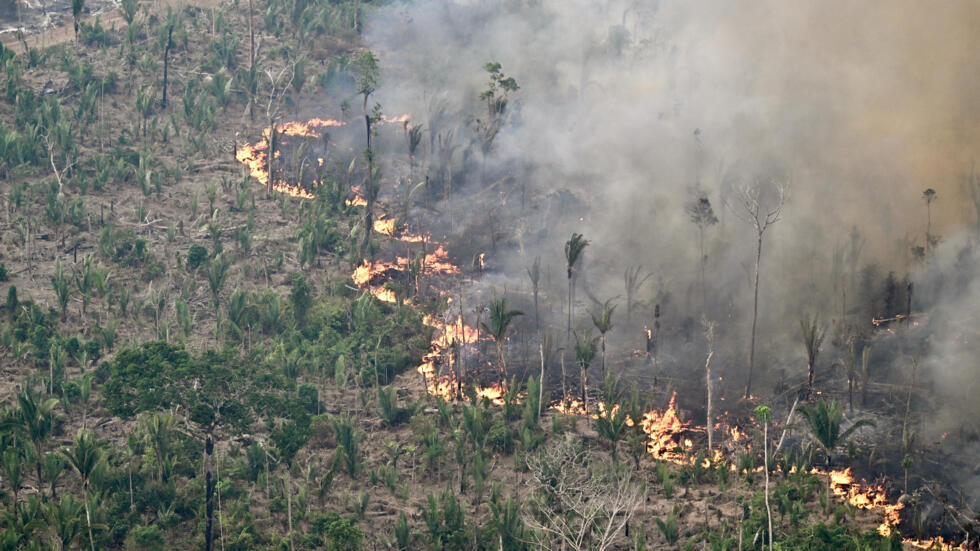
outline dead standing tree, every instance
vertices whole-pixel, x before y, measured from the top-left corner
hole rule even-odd
[[[757,241],[754,277],[754,286],[753,311],[750,342],[749,359],[744,396],[747,400],[751,395],[751,386],[755,355],[755,340],[757,327],[760,269],[764,237],[767,230],[781,219],[781,213],[785,202],[786,192],[786,186],[781,183],[771,184],[776,197],[763,197],[763,185],[757,183],[756,185],[743,187],[736,192],[737,205],[731,208],[736,216],[752,225],[756,232]]]
[[[376,176],[374,168],[374,152],[372,146],[372,124],[381,119],[381,109],[380,104],[376,104],[370,113],[367,108],[370,96],[377,89],[379,78],[379,62],[374,53],[368,50],[362,53],[352,64],[352,69],[356,78],[358,94],[362,96],[362,113],[364,118],[366,134],[366,143],[365,156],[367,163],[367,175],[364,195],[367,202],[364,215],[363,240],[361,245],[362,255],[368,251],[373,227],[373,214],[374,204],[377,194],[375,183]]]
[[[705,362],[705,375],[707,395],[706,416],[706,426],[708,441],[708,448],[709,452],[713,451],[713,439],[714,413],[712,401],[712,393],[711,360],[714,353],[713,349],[715,322],[709,320],[704,316],[701,321],[707,344],[707,352]]]
[[[645,489],[642,483],[635,479],[631,469],[613,465],[604,465],[585,450],[580,441],[568,438],[527,457],[527,466],[534,483],[534,492],[528,498],[524,513],[524,520],[534,531],[535,536],[529,543],[534,550],[565,549],[569,551],[588,550],[603,551],[611,548],[638,508],[644,502]]]
[[[272,70],[267,69],[265,73],[269,81],[269,93],[266,107],[267,139],[268,148],[267,165],[267,197],[271,197],[274,186],[275,176],[275,159],[277,150],[280,145],[280,137],[278,127],[278,122],[283,98],[290,88],[294,72],[293,68],[294,62],[285,66],[274,75]]]

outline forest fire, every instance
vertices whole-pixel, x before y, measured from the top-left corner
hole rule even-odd
[[[676,392],[671,397],[667,409],[662,412],[654,410],[645,413],[639,424],[648,437],[647,450],[654,458],[679,464],[688,464],[691,460],[685,452],[693,447],[693,442],[688,438],[681,439],[686,433],[697,429],[681,421],[677,414],[676,403]]]
[[[458,317],[446,323],[427,315],[423,322],[436,330],[428,351],[417,368],[428,393],[448,401],[463,398],[460,369],[464,348],[476,345],[481,333]],[[665,410],[654,409],[644,413],[638,423],[647,438],[646,449],[654,459],[687,466],[695,462],[693,434],[705,429],[679,417],[674,392]],[[835,496],[854,507],[882,513],[883,519],[876,531],[883,536],[890,536],[899,524],[903,503],[889,503],[884,487],[856,481],[850,469],[826,471],[814,468],[811,473],[829,477],[829,485]],[[412,268],[413,258],[397,257],[392,261],[363,261],[350,275],[354,283],[383,302],[396,303],[399,299],[395,290],[385,284]],[[255,144],[243,144],[236,150],[236,159],[248,167],[251,176],[263,185],[268,185],[268,152],[271,131],[266,127],[262,141]],[[459,274],[460,268],[451,262],[444,246],[439,245],[434,251],[414,260],[421,274]],[[322,136],[322,129],[345,124],[334,120],[312,119],[306,122],[285,122],[275,128],[282,136],[311,138]],[[614,416],[620,407],[619,403],[610,407],[598,400],[591,411],[579,400],[564,400],[552,405],[551,409],[563,414],[597,418]],[[373,231],[405,243],[425,243],[428,237],[410,233],[393,218],[380,213],[373,221]],[[500,406],[504,405],[506,389],[500,382],[474,388],[476,398]],[[937,537],[926,540],[905,539],[904,543],[923,549],[966,549]],[[740,427],[726,422],[716,424],[716,431],[727,433],[732,443],[752,441]],[[299,185],[276,180],[272,186],[277,191],[298,197],[311,198],[313,193]],[[643,326],[646,350],[636,352],[649,358],[655,353],[655,331],[647,326]],[[697,455],[705,468],[721,464],[726,456],[717,447],[709,457]],[[367,201],[356,186],[351,188],[353,196],[345,201],[348,206],[367,206]],[[482,271],[486,265],[486,252],[474,255],[473,269]],[[872,319],[873,326],[905,320],[906,316],[900,314],[892,318]],[[407,123],[408,115],[384,119],[384,123]],[[638,422],[627,415],[624,422],[630,427]],[[276,150],[276,159],[282,153]]]
[[[877,532],[884,537],[890,537],[900,522],[900,512],[904,507],[904,502],[889,503],[884,487],[880,485],[868,485],[855,481],[851,468],[830,471],[814,468],[809,472],[829,477],[829,482],[831,489],[835,495],[853,507],[866,510],[877,510],[882,512],[884,518],[877,528]],[[941,536],[924,540],[903,538],[903,543],[922,549],[967,550],[965,546],[945,541]]]
[[[374,220],[373,225],[374,231],[387,236],[394,236],[395,230],[395,220],[393,219],[380,217]]]
[[[264,186],[268,185],[269,181],[268,166],[268,152],[271,135],[271,127],[267,127],[262,132],[263,139],[255,144],[246,143],[236,147],[235,155],[237,160],[248,167],[251,176]],[[315,118],[305,122],[290,121],[276,125],[276,132],[283,136],[320,137],[324,133],[318,129],[342,126],[346,124],[340,121]],[[272,186],[276,191],[297,197],[312,198],[313,194],[308,190],[296,184],[291,184],[284,181],[275,181]],[[280,158],[280,151],[276,151],[275,158]]]

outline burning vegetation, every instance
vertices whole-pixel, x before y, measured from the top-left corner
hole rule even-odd
[[[922,549],[980,551],[980,382],[975,367],[980,336],[980,131],[975,126],[980,75],[963,52],[980,51],[973,0],[846,5],[847,17],[815,0],[733,7],[725,3],[545,0],[527,2],[306,0],[167,6],[121,0],[118,10],[88,18],[85,2],[75,2],[71,27],[37,37],[6,32],[0,54],[5,93],[0,95],[0,282],[6,294],[0,316],[0,549],[350,550],[617,551],[648,549],[883,551]]]
[[[469,399],[507,408],[524,402],[528,394],[509,387],[506,368],[480,359],[485,346],[491,342],[505,342],[506,327],[497,335],[484,323],[482,333],[479,311],[476,324],[468,325],[461,307],[455,315],[450,297],[444,322],[435,315],[427,315],[422,322],[434,330],[429,349],[416,369],[428,394],[446,402]],[[561,415],[590,417],[597,421],[639,428],[645,436],[645,450],[652,459],[681,466],[760,473],[764,467],[741,468],[735,459],[738,453],[754,455],[751,440],[732,418],[713,425],[716,432],[725,435],[716,448],[699,451],[696,441],[703,445],[705,426],[681,419],[674,391],[665,407],[634,413],[636,419],[625,413],[621,404],[598,400],[591,414],[587,403],[571,397],[563,369],[561,385],[565,396],[550,403],[550,409]],[[386,214],[374,214],[372,231],[407,246],[419,245],[422,249],[413,256],[396,256],[391,260],[364,260],[350,275],[354,284],[384,303],[410,303],[408,292],[400,296],[390,282],[408,281],[416,294],[421,293],[420,278],[438,278],[434,288],[451,289],[462,271],[446,251],[448,244],[435,242],[426,235],[415,234]],[[808,472],[826,478],[829,492],[849,506],[875,513],[882,519],[876,533],[891,538],[901,524],[906,501],[895,501],[883,484],[869,484],[855,479],[852,469],[828,470],[813,468]],[[807,392],[814,392],[814,367],[825,331],[816,317],[802,322],[809,358]],[[260,143],[241,147],[238,156],[259,183],[268,184],[268,161],[264,156],[266,148]],[[652,328],[642,325],[644,348],[626,362],[642,358],[647,365],[657,358],[657,342],[661,328],[660,307],[657,303]],[[758,194],[744,196],[746,212],[757,221],[760,240],[768,226],[778,219],[783,196],[775,210],[762,213]],[[277,128],[283,136],[317,137],[316,129],[340,124],[315,118],[307,123],[285,123]],[[938,537],[924,539],[902,538],[905,544],[920,548],[968,549]],[[605,332],[611,329],[612,308],[607,301],[601,316],[591,315],[603,338],[603,364],[605,360]],[[903,323],[913,317],[910,310],[890,317],[873,317],[871,326],[878,328],[893,322]],[[275,186],[277,190],[297,197],[312,198],[315,194],[285,181]],[[370,204],[355,185],[345,205],[364,208]],[[698,205],[699,220],[715,221],[708,199],[702,198]],[[473,268],[478,277],[486,268],[487,252],[474,253]],[[573,298],[575,263],[566,244],[569,280],[569,298]],[[632,279],[627,271],[627,291],[635,292],[650,276],[637,283],[639,268]],[[584,374],[592,360],[576,349],[576,362]],[[494,366],[501,375],[497,382],[487,382],[487,375]],[[862,392],[866,392],[868,365],[863,366]],[[546,374],[545,350],[540,350],[542,377]],[[746,384],[744,400],[757,402]],[[809,402],[824,392],[806,395],[799,394]],[[800,400],[799,396],[790,410],[790,422]],[[792,425],[784,426],[781,442]],[[505,343],[498,359],[503,362]],[[535,319],[539,316],[535,297]],[[408,117],[394,121],[407,123]],[[588,242],[581,239],[582,250]],[[912,287],[908,284],[909,302]],[[263,134],[268,141],[269,129]],[[589,392],[583,387],[583,397]]]

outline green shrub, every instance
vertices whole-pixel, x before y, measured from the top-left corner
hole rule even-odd
[[[499,452],[509,455],[513,453],[514,445],[514,441],[513,432],[510,426],[504,421],[499,419],[492,424],[488,433],[488,442],[492,448]]]
[[[164,549],[166,543],[162,531],[158,525],[152,525],[148,526],[136,526],[132,528],[129,535],[135,548],[153,551]]]
[[[191,246],[187,254],[186,264],[188,269],[195,270],[203,264],[207,262],[209,254],[206,248],[197,244]]]
[[[342,550],[357,551],[363,548],[364,538],[364,533],[357,525],[355,520],[341,517],[337,512],[331,511],[327,513],[315,515],[312,522],[314,531],[325,538],[327,550]]]

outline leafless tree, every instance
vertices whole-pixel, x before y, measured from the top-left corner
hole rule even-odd
[[[276,150],[280,144],[278,129],[278,123],[282,102],[291,85],[292,79],[294,73],[293,68],[294,63],[286,65],[276,73],[267,69],[265,73],[269,81],[269,93],[266,108],[266,120],[269,131],[268,139],[267,197],[271,197],[275,179],[274,162]]]
[[[750,341],[749,359],[744,396],[747,400],[751,394],[751,386],[755,355],[755,341],[757,325],[760,271],[764,235],[768,229],[781,219],[782,209],[785,203],[786,193],[786,186],[782,183],[771,182],[767,186],[758,181],[755,185],[742,187],[736,193],[736,199],[738,204],[732,207],[735,215],[750,224],[755,229],[757,240],[757,250],[754,274],[754,291],[752,323]],[[768,192],[764,197],[764,189],[771,187],[774,192],[774,196],[770,197]]]
[[[568,436],[561,441],[527,457],[527,465],[536,486],[524,514],[525,521],[536,533],[535,539],[530,542],[533,548],[542,550],[565,549],[570,551],[589,550],[602,551],[610,549],[643,500],[645,489],[633,476],[632,470],[622,466],[613,466],[589,455],[578,439]]]

